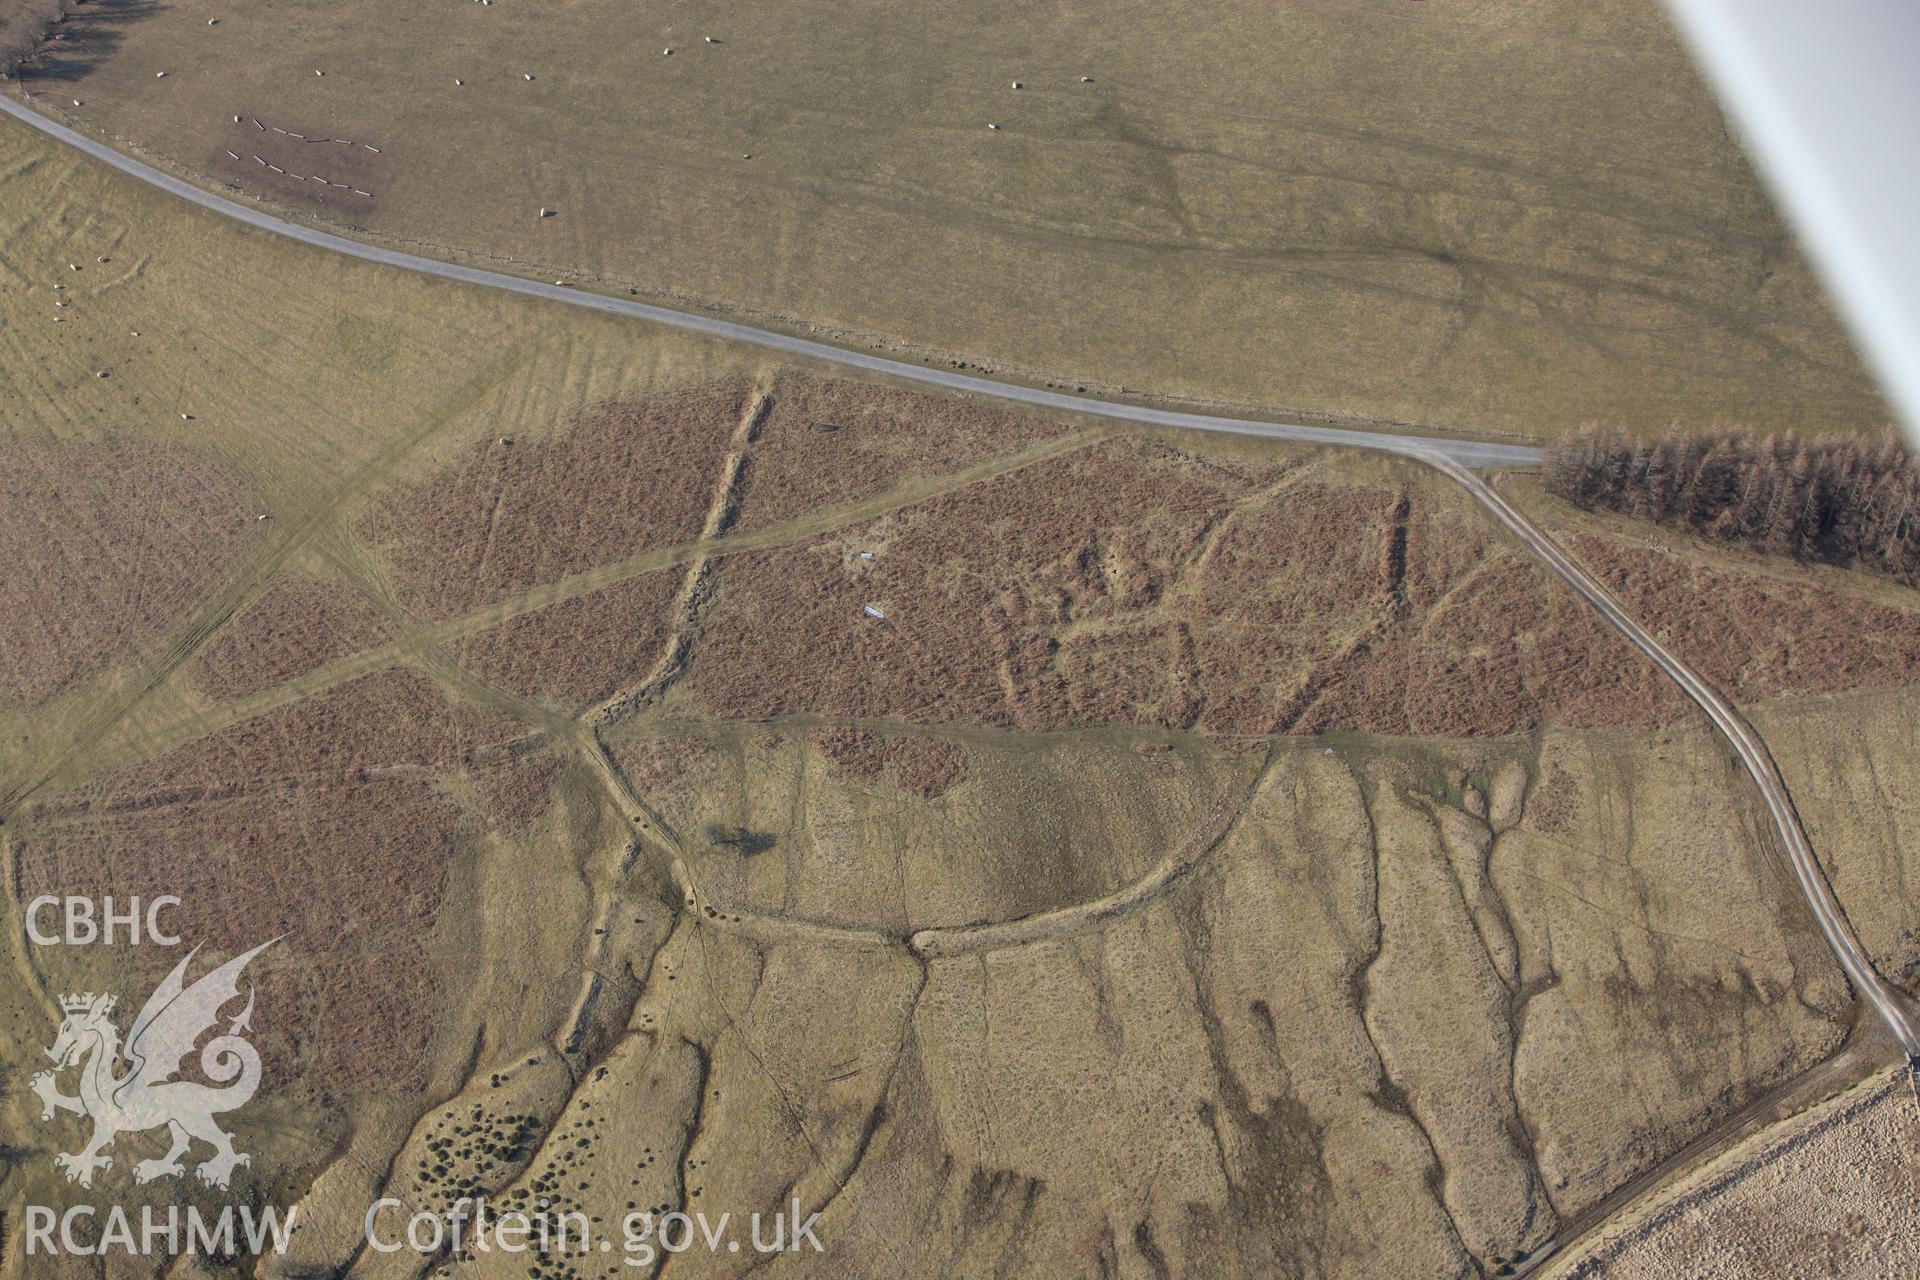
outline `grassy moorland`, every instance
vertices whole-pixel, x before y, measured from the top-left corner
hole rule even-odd
[[[520,1194],[617,1222],[630,1208],[820,1208],[832,1275],[1064,1271],[1093,1256],[1124,1273],[1497,1272],[1755,1099],[1832,1059],[1856,1012],[1736,767],[1689,707],[1442,478],[1401,459],[1092,428],[978,401],[841,379],[635,325],[345,262],[210,218],[11,126],[0,130],[0,364],[19,393],[0,405],[0,845],[11,914],[40,892],[186,897],[177,923],[212,958],[285,934],[260,967],[257,1030],[271,1083],[234,1124],[253,1160],[231,1194],[300,1201],[308,1224],[278,1275],[338,1274],[354,1261],[366,1206],[384,1194],[421,1208]],[[1899,797],[1840,795],[1797,762],[1908,698],[1908,675],[1813,661],[1856,592],[1838,572],[1794,567],[1809,577],[1744,697],[1800,733],[1781,760],[1847,901],[1881,964],[1910,963],[1907,834],[1863,820]],[[79,1122],[43,1123],[30,1088],[64,991],[141,992],[173,959],[164,951],[27,948],[12,929],[0,1018],[8,1207],[64,1195],[50,1157],[77,1144]],[[1900,776],[1879,735],[1860,733],[1858,776]],[[355,1274],[418,1275],[419,1258],[365,1255]],[[1887,597],[1872,625],[1911,634],[1911,607]],[[474,1274],[526,1274],[526,1259],[495,1253]],[[161,1142],[127,1135],[114,1177]]]
[[[236,11],[206,0],[147,7],[107,0],[68,20],[30,84],[44,107],[188,173],[290,211],[440,254],[593,283],[1021,377],[1101,389],[1539,438],[1592,418],[1639,430],[1745,422],[1767,428],[1878,429],[1886,414],[1717,109],[1652,0],[1590,4],[1123,3],[1098,10],[996,3],[945,16],[873,0],[647,5],[585,0],[560,10],[519,0],[402,10],[365,0],[315,6],[271,0]]]

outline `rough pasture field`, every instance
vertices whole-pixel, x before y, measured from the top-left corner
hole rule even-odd
[[[958,24],[881,1],[757,0],[719,10],[582,0],[560,21],[540,4],[448,5],[399,13],[372,0],[313,6],[273,0],[238,11],[200,0],[140,10],[107,0],[65,23],[83,42],[47,46],[33,90],[44,108],[262,204],[436,253],[619,289],[1035,381],[1533,436],[1592,418],[1642,429],[1743,421],[1766,427],[1878,429],[1887,417],[1714,103],[1654,0],[1578,6],[1125,3],[1092,25],[1078,9],[993,6]],[[272,171],[254,153],[310,180],[320,151],[365,198]],[[271,128],[356,142],[353,149],[273,135]]]
[[[1920,787],[1912,763],[1920,746],[1920,732],[1906,705],[1904,688],[1789,699],[1750,706],[1746,713],[1763,734],[1794,795],[1797,808],[1828,876],[1861,940],[1884,975],[1920,996],[1920,874],[1911,851],[1920,832]]]
[[[1883,974],[1912,988],[1920,987],[1920,880],[1910,853],[1916,834],[1910,816],[1920,789],[1910,763],[1916,748],[1914,721],[1903,707],[1920,665],[1920,592],[1865,572],[1801,565],[1787,558],[1729,549],[1696,537],[1620,517],[1588,514],[1545,494],[1532,480],[1506,486],[1533,516],[1579,555],[1665,644],[1740,704],[1768,743],[1829,877],[1855,929]]]
[[[1843,1036],[1849,1003],[1775,867],[1744,840],[1696,840],[1697,832],[1748,828],[1758,815],[1727,788],[1711,741],[1695,726],[1634,739],[1647,756],[1627,772],[1617,734],[1550,730],[1484,745],[1354,737],[1277,745],[1269,758],[1207,750],[1189,739],[1161,754],[1091,734],[949,737],[968,773],[929,804],[892,779],[852,776],[802,734],[684,729],[620,739],[618,759],[679,831],[705,897],[738,913],[901,932],[1021,918],[1056,919],[1022,943],[931,959],[911,1011],[841,1048],[787,1038],[779,999],[829,954],[797,934],[714,932],[670,949],[680,981],[662,986],[655,1056],[717,999],[735,1026],[714,1043],[697,1149],[719,1157],[699,1180],[715,1203],[816,1176],[859,1275],[953,1265],[992,1243],[1039,1269],[1075,1253],[1090,1221],[1115,1258],[1136,1257],[1143,1237],[1173,1266],[1338,1255],[1361,1269],[1499,1267],[1758,1092],[1822,1059]],[[788,1089],[807,1081],[808,1133],[845,1189],[759,1138],[759,1165],[739,1156],[747,1135],[779,1134],[779,1102],[747,1055],[775,1051]],[[1536,826],[1534,801],[1549,771],[1572,778],[1570,835]],[[877,950],[861,971],[874,1003],[892,1003],[891,955]],[[907,1246],[884,1226],[902,1216],[954,1223]],[[1163,891],[1131,895],[1170,856],[1191,862]],[[878,1120],[868,1139],[836,1111],[850,1091]],[[1239,815],[1214,845],[1190,847],[1222,812]],[[1749,977],[1768,997],[1757,1015],[1745,993]],[[1111,901],[1109,911],[1081,919],[1073,906]],[[972,1185],[974,1211],[949,1220]]]
[[[56,769],[76,779],[115,767],[126,751],[163,752],[212,712],[208,700],[240,689],[202,685],[201,641],[215,664],[232,658],[223,623],[260,603],[281,575],[332,581],[371,601],[397,595],[401,586],[353,530],[371,494],[400,493],[507,434],[534,443],[600,407],[752,380],[760,365],[712,345],[545,307],[499,307],[497,298],[349,265],[200,216],[141,184],[121,181],[9,125],[0,134],[0,357],[11,393],[0,397],[0,452],[6,455],[6,541],[29,571],[10,576],[0,671],[0,814]],[[697,510],[717,476],[718,459],[698,477]],[[63,604],[31,598],[58,586]],[[127,699],[139,698],[142,715],[122,714]]]

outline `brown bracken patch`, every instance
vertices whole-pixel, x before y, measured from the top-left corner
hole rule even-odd
[[[454,767],[478,770],[489,809],[514,822],[538,808],[540,761],[515,761],[495,743],[519,730],[510,721],[453,707],[417,672],[395,671],[372,676],[240,724],[154,761],[56,796],[22,816],[10,847],[22,892],[127,897],[178,893],[184,901],[168,920],[187,942],[224,957],[283,934],[263,970],[262,1001],[286,994],[291,1020],[275,1019],[279,1061],[304,1062],[303,1084],[323,1097],[358,1088],[406,1089],[417,1085],[439,1000],[419,938],[439,917],[457,850],[479,827],[440,780]],[[356,1064],[387,1060],[396,1046],[405,1053],[372,1076]],[[515,771],[496,784],[495,767]]]
[[[727,715],[752,719],[807,712],[850,718],[904,717],[1038,728],[1063,723],[1072,716],[1066,681],[1056,663],[1057,633],[1078,620],[1106,621],[1129,611],[1128,600],[1150,605],[1227,505],[1218,483],[1195,477],[1170,450],[1134,442],[1043,462],[921,504],[844,535],[719,560],[715,598],[689,661],[687,685],[697,697]],[[887,615],[879,620],[863,612],[870,603]],[[858,554],[878,547],[871,561]]]
[[[370,539],[391,546],[404,604],[426,617],[439,619],[507,598],[524,589],[651,549],[693,540],[700,535],[729,441],[744,406],[744,391],[733,385],[616,403],[580,415],[550,441],[492,442],[470,449],[456,465],[385,503],[363,526]]]
[[[491,767],[481,776],[483,816],[489,830],[505,832],[519,831],[529,826],[550,807],[562,764],[561,757],[551,752],[540,753]]]
[[[965,750],[955,743],[916,736],[888,736],[858,727],[814,730],[808,741],[842,772],[866,780],[888,779],[896,786],[927,801],[938,797],[966,778],[967,768]]]
[[[393,669],[369,675],[240,722],[160,758],[79,787],[50,802],[55,808],[81,802],[126,805],[195,788],[231,787],[270,779],[343,777],[376,771],[451,765],[473,760],[484,749],[525,735],[521,724],[502,714],[449,704],[426,676],[410,669]]]
[[[322,1101],[332,1101],[349,1094],[374,1091],[411,1097],[425,1086],[433,1039],[448,1011],[422,947],[414,940],[394,938],[379,946],[339,950],[320,958],[313,973],[318,1016],[309,1034],[314,1044],[308,1082]]]
[[[1877,686],[1911,684],[1920,673],[1920,609],[1904,609],[1802,581],[1786,580],[1734,567],[1709,567],[1682,556],[1589,536],[1573,539],[1579,556],[1644,626],[1699,673],[1738,701]]]
[[[359,597],[337,586],[307,578],[279,583],[235,617],[204,650],[199,661],[201,677],[211,692],[223,697],[237,697],[276,685],[391,638],[391,628]]]
[[[488,682],[518,695],[574,707],[600,701],[650,668],[662,653],[672,632],[672,608],[685,577],[685,569],[675,568],[646,574],[519,616],[494,629],[461,642],[459,659]]]
[[[1013,452],[1066,430],[1060,423],[985,402],[846,381],[784,376],[777,381],[743,474],[735,528],[751,530],[880,493],[913,476],[933,476],[960,470],[997,454]]]
[[[192,889],[174,916],[187,936],[231,952],[283,933],[290,937],[289,949],[311,954],[334,945],[336,931],[353,920],[358,930],[387,925],[423,926],[437,913],[460,811],[425,776],[349,779],[267,787],[164,785],[114,804],[73,802],[33,818],[17,842],[21,885],[33,894],[103,892],[150,895]]]
[[[205,944],[210,955],[227,956],[284,934],[266,961],[273,981],[262,980],[262,1007],[280,1008],[277,997],[288,981],[302,987],[322,1012],[320,1020],[275,1017],[270,1024],[289,1058],[308,1064],[306,1082],[323,1096],[357,1081],[405,1089],[425,1055],[394,1061],[391,1077],[329,1076],[366,1054],[378,1058],[388,1030],[404,1044],[419,1039],[433,1016],[432,979],[419,958],[414,935],[434,923],[445,892],[449,865],[468,821],[427,775],[292,782],[259,787],[163,785],[118,803],[67,805],[27,821],[14,843],[19,881],[24,892],[143,898],[177,893],[184,901],[167,919],[189,946]],[[159,970],[179,957],[155,954],[149,970]]]
[[[156,640],[187,617],[193,606],[222,580],[252,539],[256,512],[240,477],[180,449],[115,440],[86,446],[8,444],[0,447],[0,543],[9,559],[0,576],[0,699],[26,703],[41,701]]]
[[[1574,817],[1578,813],[1579,799],[1576,781],[1557,760],[1549,762],[1547,774],[1524,805],[1529,826],[1538,831],[1554,835],[1572,834]]]
[[[1685,704],[1653,667],[1516,549],[1493,539],[1478,524],[1442,515],[1413,487],[1347,486],[1211,466],[1160,443],[1115,441],[1016,471],[808,543],[721,560],[715,597],[688,666],[687,692],[722,715],[752,720],[799,714],[1047,729],[1107,725],[1200,730],[1225,737],[1351,729],[1385,734],[1486,735],[1518,732],[1543,719],[1586,725],[1640,725],[1682,714]]]

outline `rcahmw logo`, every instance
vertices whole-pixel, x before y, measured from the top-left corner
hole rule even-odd
[[[244,1253],[258,1257],[269,1249],[284,1254],[296,1221],[298,1206],[288,1209],[284,1217],[271,1205],[256,1213],[248,1206],[227,1205],[209,1214],[194,1206],[143,1206],[132,1216],[120,1205],[109,1206],[104,1212],[84,1203],[59,1212],[45,1205],[28,1205],[22,1238],[24,1255],[100,1257],[117,1252],[140,1258],[168,1257],[191,1254],[228,1260]]]
[[[79,1150],[54,1156],[69,1182],[91,1188],[96,1173],[114,1163],[106,1152],[118,1135],[166,1127],[172,1143],[163,1157],[138,1161],[132,1169],[137,1183],[182,1176],[183,1160],[197,1141],[213,1148],[212,1154],[199,1160],[195,1172],[201,1183],[226,1188],[235,1169],[250,1162],[213,1118],[238,1110],[254,1096],[262,1076],[260,1055],[249,1039],[255,996],[249,985],[244,1008],[198,1051],[198,1068],[207,1081],[176,1078],[203,1036],[221,1023],[221,1010],[240,997],[240,978],[247,965],[277,937],[227,961],[188,986],[184,978],[198,947],[181,960],[145,1001],[123,1040],[113,1016],[119,1001],[111,994],[69,994],[59,997],[63,1020],[47,1055],[56,1065],[33,1076],[30,1086],[43,1102],[42,1122],[66,1112],[92,1121],[92,1135]],[[61,1091],[61,1076],[77,1071],[74,1094]]]

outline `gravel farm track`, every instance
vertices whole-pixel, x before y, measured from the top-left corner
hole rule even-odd
[[[1391,452],[1432,466],[1460,485],[1616,630],[1650,658],[1712,721],[1757,785],[1808,908],[1857,995],[1867,1002],[1920,1070],[1920,1026],[1906,998],[1876,973],[1835,899],[1765,744],[1732,705],[1638,624],[1603,585],[1505,500],[1476,470],[1540,463],[1541,449],[1513,444],[1219,417],[1110,402],[904,362],[721,319],[409,254],[290,222],[169,175],[36,112],[22,101],[0,94],[0,111],[103,163],[224,217],[309,245],[386,266],[661,324],[876,374],[1041,408],[1141,424]],[[926,930],[907,939],[858,932],[842,941],[881,946],[906,944],[921,955],[980,949],[1014,938],[1027,940],[1071,923],[1077,913],[1069,911],[950,930]],[[1093,907],[1123,913],[1155,898],[1206,854],[1207,840]],[[690,904],[701,898],[682,864],[674,869]],[[754,921],[746,927],[809,928],[808,921]],[[631,794],[617,797],[641,823]]]

